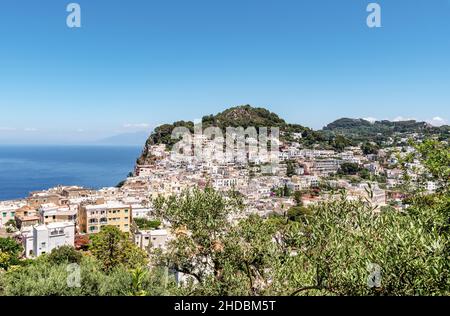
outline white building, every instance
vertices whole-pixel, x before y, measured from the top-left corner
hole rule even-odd
[[[151,244],[151,248],[165,249],[168,241],[169,237],[167,230],[163,229],[153,230],[140,231],[135,234],[135,244],[146,251]]]
[[[15,218],[15,214],[18,209],[23,206],[27,204],[22,202],[8,201],[3,201],[5,202],[0,202],[0,228],[4,226],[8,221],[16,219]]]
[[[25,249],[26,258],[37,257],[45,253],[49,253],[54,249],[65,245],[74,246],[75,236],[75,224],[70,222],[56,222],[46,225],[37,225],[22,233],[23,239],[23,245]]]
[[[140,204],[133,204],[131,205],[132,213],[132,217],[135,218],[150,218],[150,216],[152,213],[153,209],[151,208],[146,207]]]
[[[430,192],[435,192],[437,188],[437,186],[436,182],[432,181],[428,181],[425,186],[426,190]]]

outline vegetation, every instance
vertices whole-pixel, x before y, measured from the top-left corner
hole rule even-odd
[[[387,140],[389,137],[393,137],[395,133],[409,134],[414,133],[419,133],[423,135],[430,136],[435,135],[447,140],[450,133],[450,126],[434,127],[424,122],[417,122],[413,120],[396,122],[393,122],[385,120],[372,123],[363,119],[359,119],[341,118],[327,125],[323,130],[343,135],[351,139],[361,141],[375,141],[379,142]]]
[[[352,145],[353,144],[351,140],[342,135],[336,135],[336,136],[330,139],[329,142],[331,147],[335,150],[339,152],[345,151],[344,150],[345,148]]]
[[[7,270],[12,267],[20,264],[20,258],[23,251],[23,247],[19,244],[12,238],[0,238],[0,270],[2,269]]]
[[[379,148],[379,146],[378,145],[371,142],[366,142],[361,145],[361,150],[362,150],[364,155],[377,154],[378,154]]]
[[[361,169],[357,163],[352,163],[346,162],[344,163],[343,163],[338,171],[339,174],[346,175],[356,175],[359,171],[360,173]]]
[[[74,264],[72,263],[80,264],[81,261],[83,256],[81,252],[76,251],[75,248],[66,245],[55,249],[49,254],[48,259],[49,262],[57,265],[65,263],[66,264]]]
[[[290,221],[301,222],[303,222],[307,220],[310,215],[311,217],[311,212],[309,208],[302,206],[296,206],[291,208],[290,208],[287,213],[287,216]]]
[[[151,271],[140,269],[127,269],[123,266],[119,266],[108,272],[104,271],[100,262],[91,256],[83,255],[78,266],[73,267],[64,263],[51,262],[48,255],[43,255],[27,266],[19,267],[0,276],[0,295],[17,296],[116,296],[159,295],[170,294],[169,290],[175,287],[173,278],[169,277],[165,271],[155,269]]]
[[[289,177],[291,177],[295,175],[295,162],[289,161],[288,161],[286,165],[287,166],[287,170],[286,175]]]
[[[300,191],[295,191],[294,194],[294,199],[296,203],[297,206],[302,206],[303,202],[302,201],[302,192]]]
[[[161,221],[157,220],[149,220],[142,218],[134,218],[134,221],[139,228],[139,229],[144,230],[152,230],[157,229],[160,227],[161,223]]]
[[[90,249],[94,257],[101,263],[102,267],[105,271],[111,271],[115,268],[121,266],[128,269],[144,268],[147,264],[147,256],[146,252],[139,248],[130,241],[128,234],[121,232],[116,226],[104,226],[100,232],[91,236],[92,244]]]
[[[208,190],[204,192],[185,193],[181,198],[161,199],[157,209],[178,228],[191,232],[191,234],[181,234],[170,245],[167,253],[159,257],[161,264],[166,263],[171,268],[191,276],[196,282],[187,283],[180,291],[194,295],[450,295],[448,248],[448,223],[450,204],[448,195],[437,194],[427,203],[422,203],[424,197],[418,197],[406,214],[390,209],[377,214],[365,201],[349,201],[343,196],[340,200],[327,202],[311,208],[293,208],[288,211],[288,222],[278,217],[263,220],[255,215],[243,220],[235,227],[226,220],[227,214],[239,212],[230,208],[230,204],[214,191]]]
[[[226,127],[254,127],[257,129],[261,127],[266,127],[270,129],[272,127],[278,127],[280,131],[286,133],[286,137],[290,137],[291,133],[302,133],[309,129],[297,124],[288,124],[277,115],[263,108],[256,108],[249,105],[244,105],[230,108],[216,115],[210,115],[202,117],[202,127],[205,128],[213,126],[220,128],[225,135]],[[186,127],[192,133],[194,133],[194,123],[190,121],[179,121],[172,124],[165,124],[157,127],[147,140],[142,156],[138,159],[138,163],[142,164],[151,161],[152,157],[148,153],[148,147],[157,144],[165,144],[170,148],[180,139],[172,139],[172,131],[177,127]]]

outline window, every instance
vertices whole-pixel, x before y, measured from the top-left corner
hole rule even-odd
[[[8,216],[7,215],[6,211],[5,213],[4,211],[2,215],[4,216],[2,217],[4,217]]]
[[[124,210],[125,213],[128,213],[128,210]]]

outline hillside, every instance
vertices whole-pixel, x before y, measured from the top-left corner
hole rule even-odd
[[[450,139],[450,126],[435,127],[425,122],[418,122],[414,120],[395,122],[385,120],[372,122],[362,119],[341,118],[329,124],[321,130],[316,131],[298,124],[290,124],[276,114],[266,109],[247,105],[241,106],[233,107],[215,115],[207,115],[202,118],[203,129],[212,126],[221,128],[224,134],[227,127],[242,127],[246,128],[250,126],[258,127],[279,127],[281,132],[280,139],[284,141],[294,141],[293,133],[300,133],[302,138],[299,142],[307,148],[311,147],[341,151],[348,146],[355,146],[363,142],[374,141],[381,143],[390,137],[397,136],[407,137],[413,133],[417,133],[427,136],[437,136],[441,139]],[[179,140],[170,138],[174,127],[187,127],[193,133],[195,124],[191,121],[178,121],[171,124],[165,124],[157,127],[147,140],[142,154],[136,163],[141,164],[151,163],[153,157],[148,156],[148,149],[151,145],[165,144],[170,148]]]
[[[385,120],[373,122],[373,123],[363,119],[359,119],[341,118],[329,124],[323,128],[323,131],[328,132],[332,132],[335,134],[339,134],[354,140],[367,140],[371,138],[384,139],[391,137],[395,134],[403,134],[405,135],[415,133],[421,133],[425,135],[438,135],[445,138],[449,136],[449,126],[435,127],[425,122],[418,122],[414,120],[402,121],[394,122]]]
[[[207,115],[202,118],[203,129],[211,126],[220,127],[225,134],[226,127],[242,127],[246,128],[252,126],[258,129],[260,127],[279,127],[281,131],[289,135],[292,133],[303,133],[311,130],[300,125],[287,123],[276,114],[266,109],[257,107],[253,107],[249,105],[244,105],[233,107],[215,115]],[[166,144],[169,148],[175,144],[178,140],[171,138],[172,130],[176,127],[188,127],[193,134],[195,124],[191,121],[178,121],[171,124],[165,124],[157,127],[147,140],[144,149],[143,154],[138,160],[138,164],[146,163],[150,157],[147,157],[148,147],[157,144]]]

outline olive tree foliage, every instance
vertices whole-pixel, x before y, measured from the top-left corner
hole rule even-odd
[[[174,281],[169,279],[163,271],[154,270],[150,271],[142,268],[128,269],[122,265],[118,266],[105,273],[103,264],[93,257],[88,255],[83,255],[79,262],[79,266],[72,267],[69,262],[56,263],[47,255],[43,255],[35,260],[32,264],[21,267],[16,267],[0,275],[0,295],[13,296],[134,296],[163,295],[167,294],[169,289],[174,287]]]
[[[0,270],[8,270],[10,267],[21,264],[20,263],[19,259],[23,251],[23,247],[15,240],[11,238],[0,238]]]
[[[182,227],[192,233],[182,234],[169,245],[168,253],[157,256],[161,264],[165,263],[171,268],[192,276],[196,280],[179,289],[179,294],[205,295],[450,295],[449,266],[448,213],[450,202],[448,197],[434,196],[426,205],[418,203],[404,213],[389,209],[378,213],[365,201],[348,201],[344,195],[340,199],[323,203],[311,208],[312,215],[300,222],[290,221],[283,217],[266,219],[255,216],[251,216],[234,225],[225,220],[226,201],[218,193],[210,191],[194,191],[178,198],[174,197],[158,206],[159,211],[167,210],[167,218],[174,218],[175,228]],[[215,209],[215,213],[209,215],[207,209]]]
[[[173,231],[177,234],[177,238],[169,244],[168,253],[153,257],[157,265],[167,266],[171,269],[188,275],[201,285],[211,278],[220,279],[223,266],[221,260],[221,254],[224,238],[232,227],[231,216],[238,215],[241,209],[241,200],[235,196],[225,198],[219,193],[209,188],[203,191],[196,189],[185,191],[179,196],[172,196],[168,198],[159,197],[154,201],[155,209],[158,215],[171,223]]]
[[[51,253],[42,255],[35,260],[23,261],[21,265],[12,266],[6,271],[0,273],[0,295],[17,296],[131,296],[162,295],[170,294],[171,289],[176,288],[174,280],[168,273],[167,269],[154,268],[150,270],[148,266],[148,258],[147,254],[131,242],[128,235],[123,233],[115,227],[106,227],[94,237],[90,252],[84,253],[76,250],[68,245],[53,249]]]
[[[121,230],[114,226],[104,226],[100,232],[92,236],[92,244],[90,245],[90,249],[95,258],[97,258],[101,263],[105,271],[110,271],[119,266],[123,266],[127,268],[134,269],[145,267],[147,265],[148,261],[147,255],[145,251],[136,246],[130,239],[129,235],[120,231]]]
[[[314,215],[307,218],[308,224],[287,239],[286,246],[291,244],[291,256],[280,262],[276,269],[277,276],[273,285],[274,292],[286,295],[444,295],[450,294],[449,271],[449,252],[448,227],[441,226],[442,220],[448,213],[450,205],[448,199],[437,198],[434,203],[428,206],[418,205],[403,213],[393,210],[382,212],[374,212],[370,205],[362,201],[348,201],[344,196],[341,200],[324,203],[313,208]],[[431,219],[430,214],[431,209],[436,210]]]
[[[417,144],[410,140],[410,144],[415,150],[402,157],[398,154],[397,156],[399,167],[403,170],[404,174],[403,177],[405,182],[403,186],[406,190],[416,194],[421,191],[423,191],[423,184],[429,181],[434,181],[438,186],[438,191],[444,192],[449,190],[450,172],[450,145],[448,142],[431,139],[427,139]],[[413,171],[417,176],[417,180],[412,178],[408,165],[418,160],[424,168],[417,169],[412,167]]]

